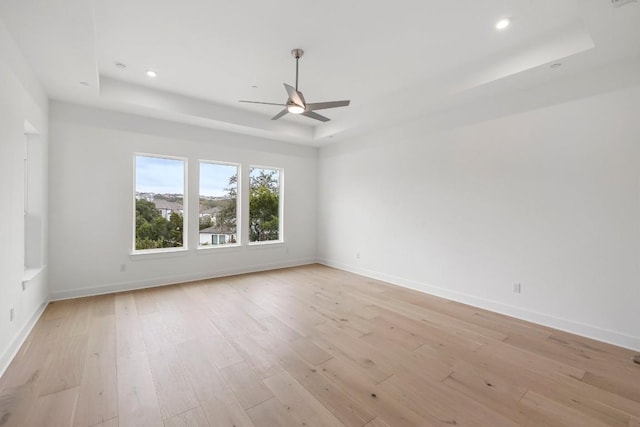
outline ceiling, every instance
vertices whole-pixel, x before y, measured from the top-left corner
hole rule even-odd
[[[207,0],[1,0],[0,17],[52,99],[117,110],[286,141],[318,146],[419,117],[431,117],[473,102],[493,102],[506,94],[526,93],[537,86],[556,83],[556,89],[580,75],[640,59],[640,4],[634,1],[616,9],[609,0],[485,0],[425,1],[411,0],[381,1],[349,0],[255,0],[233,1]],[[306,51],[300,62],[300,87],[308,102],[351,99],[350,107],[322,111],[333,120],[323,123],[292,114],[278,121],[269,120],[281,107],[238,103],[242,99],[284,103],[286,96],[282,83],[295,84],[295,61],[289,52],[296,47]],[[511,25],[501,32],[495,28],[497,20],[510,17]],[[159,75],[151,80],[145,71],[154,70]]]

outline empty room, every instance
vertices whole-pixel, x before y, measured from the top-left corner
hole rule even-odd
[[[0,269],[0,427],[259,426],[603,426],[640,427],[640,2],[635,0],[327,1],[1,0],[0,5],[0,179],[2,186]]]

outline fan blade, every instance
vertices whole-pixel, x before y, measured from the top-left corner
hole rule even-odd
[[[324,122],[330,121],[330,119],[326,117],[319,114],[315,113],[311,111],[306,111],[302,113],[300,113],[304,116],[314,119]]]
[[[288,111],[285,107],[284,109],[273,117],[272,116],[271,120],[276,120],[282,117],[288,113]]]
[[[262,102],[254,101],[242,100],[237,101],[239,102],[246,103],[261,104],[268,105],[285,106],[285,104],[279,103]]]
[[[311,111],[312,110],[317,110],[333,108],[340,107],[348,106],[351,102],[348,100],[345,100],[341,101],[336,101],[326,102],[312,103],[306,104],[306,108]]]
[[[301,100],[303,104],[306,110],[306,101],[302,93],[303,92],[297,91],[297,93]]]
[[[295,88],[285,83],[284,84],[285,88],[288,94],[290,100],[291,100],[298,105],[304,108],[305,106],[304,100],[301,96],[301,93],[297,91],[296,90]]]

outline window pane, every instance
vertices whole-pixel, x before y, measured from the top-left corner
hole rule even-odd
[[[142,156],[136,156],[136,214],[135,223],[136,227],[135,250],[143,250],[180,247],[184,247],[184,188],[185,164],[184,160]]]
[[[252,167],[250,170],[250,181],[249,238],[250,242],[267,241],[280,239],[280,221],[279,217],[281,210],[280,205],[281,199],[280,195],[281,177],[280,170],[275,169]]]
[[[200,162],[199,219],[199,246],[222,245],[237,244],[237,190],[238,166],[234,165]]]

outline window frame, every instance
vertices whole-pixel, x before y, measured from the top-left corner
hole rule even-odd
[[[198,159],[198,184],[197,188],[198,196],[198,229],[197,250],[221,250],[240,247],[242,246],[243,231],[242,212],[242,187],[243,177],[242,172],[243,168],[241,163],[233,162],[204,159]],[[200,245],[200,231],[199,227],[200,211],[200,205],[201,167],[202,163],[218,165],[235,166],[237,171],[236,194],[236,243],[220,245]]]
[[[247,180],[248,178],[247,187],[248,192],[247,197],[247,247],[257,247],[269,245],[276,245],[285,243],[284,226],[284,168],[280,167],[267,166],[263,165],[250,164],[248,167]],[[279,203],[278,212],[278,240],[250,241],[251,235],[249,228],[251,221],[251,208],[250,204],[251,190],[251,175],[252,169],[266,169],[278,171],[279,175],[279,186],[278,199]]]
[[[130,255],[140,255],[161,254],[187,252],[189,249],[189,223],[188,219],[189,215],[188,200],[188,157],[138,152],[133,152],[133,175],[132,179],[133,183],[132,200],[133,198],[132,209],[132,238]],[[178,160],[183,162],[183,201],[182,205],[183,229],[183,243],[182,247],[157,248],[151,249],[136,249],[136,215],[137,171],[137,157],[143,157],[172,160]]]

